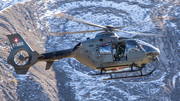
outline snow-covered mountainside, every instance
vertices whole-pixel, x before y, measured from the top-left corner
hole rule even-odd
[[[109,101],[127,100],[132,101],[136,100],[141,101],[177,101],[180,99],[179,95],[180,91],[180,46],[180,27],[180,1],[176,0],[99,0],[29,0],[26,2],[7,7],[8,0],[1,0],[1,4],[0,21],[0,83],[0,98],[3,100],[16,101],[20,100],[24,101],[56,101],[60,100],[65,101],[98,101],[102,100]],[[156,71],[151,75],[146,77],[122,79],[107,81],[102,81],[103,78],[107,78],[107,76],[100,76],[94,77],[90,75],[98,72],[84,65],[73,58],[68,58],[55,62],[50,70],[45,71],[45,62],[38,63],[30,68],[29,72],[25,75],[16,75],[12,66],[6,63],[6,59],[10,52],[10,47],[6,35],[16,33],[20,33],[26,40],[32,48],[40,53],[67,49],[73,47],[78,43],[85,40],[88,37],[93,38],[97,33],[74,34],[68,35],[64,35],[56,37],[52,35],[47,35],[47,32],[67,32],[98,29],[93,27],[72,21],[55,18],[52,14],[64,13],[101,25],[127,26],[132,24],[134,25],[121,29],[123,30],[141,32],[148,32],[154,34],[162,34],[167,36],[161,37],[138,36],[137,38],[145,41],[159,48],[161,52],[160,57],[160,63],[150,63],[147,67],[152,68],[157,67]],[[130,34],[117,32],[118,36],[129,37],[135,36]],[[9,2],[14,3],[13,0],[9,0]]]
[[[0,10],[6,9],[6,8],[18,3],[23,3],[27,1],[31,1],[29,0],[0,0]]]

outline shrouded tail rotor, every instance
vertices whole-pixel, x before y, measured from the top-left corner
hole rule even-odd
[[[14,56],[14,61],[16,65],[21,66],[25,66],[28,62],[30,60],[30,56],[27,52],[26,50],[21,50],[17,52]]]

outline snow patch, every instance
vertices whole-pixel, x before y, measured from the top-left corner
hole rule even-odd
[[[141,22],[143,18],[145,13],[149,11],[151,9],[143,9],[140,7],[136,5],[130,5],[124,2],[120,3],[116,3],[112,1],[108,1],[104,0],[102,2],[98,2],[86,1],[82,1],[67,3],[63,4],[62,6],[58,8],[58,10],[63,11],[68,11],[69,9],[73,9],[77,8],[81,6],[89,6],[104,7],[109,7],[114,8],[120,10],[124,10],[128,13],[133,14],[131,15],[130,15],[133,21]]]
[[[16,79],[21,81],[25,81],[27,79],[28,75],[28,74],[23,75],[17,74],[19,75],[15,76]]]
[[[171,27],[176,27],[177,25],[173,23],[171,23]]]
[[[151,0],[127,0],[130,2],[140,2],[138,3],[143,4],[147,5],[151,3]]]
[[[125,91],[124,91],[119,88],[117,89],[116,87],[112,86],[109,87],[113,90],[116,90],[120,93],[124,95],[125,95],[125,96],[129,101],[136,100],[141,97],[139,96],[137,96],[131,95]]]
[[[31,1],[29,0],[0,0],[0,9],[1,11],[0,12],[13,5],[19,3],[23,3],[27,1]]]
[[[177,43],[180,47],[180,39],[179,42]]]
[[[13,0],[1,0],[4,2],[11,2]]]
[[[172,82],[173,84],[174,89],[175,87],[177,77],[180,77],[180,72],[178,72],[173,78]]]

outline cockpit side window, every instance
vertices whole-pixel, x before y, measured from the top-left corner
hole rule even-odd
[[[138,45],[135,41],[128,41],[127,40],[126,45],[127,52],[140,52],[141,51]]]
[[[140,40],[137,40],[137,42],[141,47],[144,51],[148,52],[151,51],[149,52],[154,52],[155,51],[156,52],[157,51],[155,47],[150,44]]]
[[[110,45],[105,45],[100,47],[99,46],[99,50],[100,54],[111,54],[111,50]]]

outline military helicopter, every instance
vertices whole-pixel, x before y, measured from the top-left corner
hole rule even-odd
[[[17,34],[7,35],[8,38],[12,47],[12,50],[8,58],[7,57],[7,62],[12,65],[15,69],[16,74],[26,74],[29,68],[36,63],[40,61],[44,61],[47,63],[46,66],[45,70],[49,69],[55,60],[56,61],[65,58],[73,57],[77,59],[79,61],[87,66],[99,71],[101,72],[97,74],[93,74],[93,76],[102,75],[106,75],[106,74],[110,75],[110,78],[104,79],[102,80],[108,80],[125,78],[138,77],[146,76],[152,74],[153,72],[156,68],[155,68],[151,71],[149,73],[145,74],[142,73],[142,69],[148,64],[154,61],[159,61],[158,57],[160,53],[159,49],[145,42],[138,39],[122,37],[119,37],[116,33],[112,32],[115,31],[135,34],[140,35],[156,36],[158,35],[143,33],[132,32],[120,30],[118,29],[123,28],[126,26],[117,27],[111,26],[113,25],[102,26],[76,18],[72,16],[65,14],[56,14],[55,17],[62,18],[79,22],[92,26],[97,27],[102,29],[98,30],[84,31],[73,32],[51,33],[47,33],[49,34],[58,35],[62,35],[80,33],[94,32],[103,31],[101,32],[96,34],[95,38],[92,39],[88,38],[84,41],[80,43],[78,43],[75,47],[70,49],[52,52],[40,54],[32,49],[20,35],[21,34]],[[139,72],[140,70],[140,74],[135,76],[113,77],[112,74],[121,73],[126,73]]]

